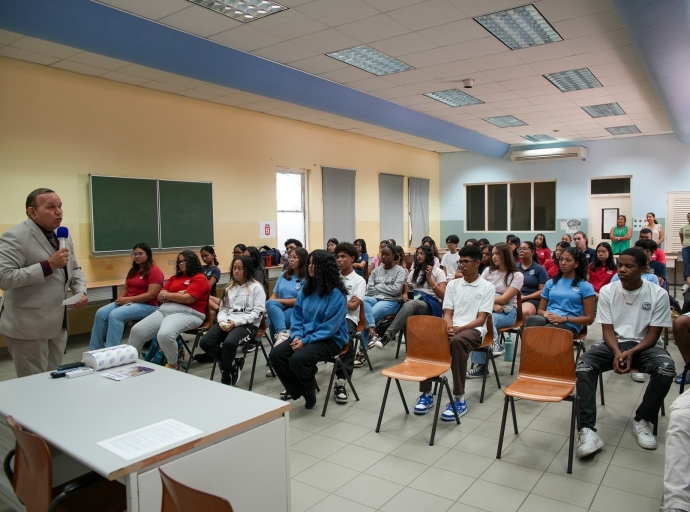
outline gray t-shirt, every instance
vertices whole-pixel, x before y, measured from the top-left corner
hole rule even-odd
[[[369,277],[366,291],[366,295],[381,300],[394,301],[398,301],[402,300],[402,291],[407,275],[404,268],[394,264],[391,269],[385,269],[383,265],[379,265],[372,272]]]

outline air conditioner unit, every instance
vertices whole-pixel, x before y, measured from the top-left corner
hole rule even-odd
[[[520,151],[513,151],[510,159],[514,162],[525,162],[544,161],[570,159],[578,159],[585,161],[587,157],[587,148],[582,146],[575,146],[571,147],[558,147]]]

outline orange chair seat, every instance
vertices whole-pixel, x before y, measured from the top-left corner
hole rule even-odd
[[[509,327],[499,328],[498,331],[500,333],[517,330],[523,326],[524,321],[520,320],[513,324],[515,325]]]
[[[446,372],[450,369],[450,365],[445,363],[437,363],[424,360],[419,360],[409,357],[400,364],[382,371],[383,376],[400,380],[422,382],[432,378],[438,377]]]
[[[528,376],[518,376],[517,380],[506,387],[504,391],[507,396],[535,401],[546,402],[559,402],[572,395],[575,387],[575,383],[571,381],[560,381],[553,379],[547,379]]]

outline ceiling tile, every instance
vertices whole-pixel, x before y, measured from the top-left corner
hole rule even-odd
[[[170,73],[163,71],[136,64],[129,64],[125,66],[117,69],[119,72],[148,79],[149,80],[157,80],[166,76],[170,75]]]
[[[251,24],[240,24],[240,26],[211,36],[210,39],[230,47],[249,52],[268,46],[282,42],[283,39],[276,36],[257,29]]]
[[[411,93],[418,94],[422,94],[453,88],[457,85],[448,83],[448,81],[436,80],[411,84],[406,85],[406,89]]]
[[[409,6],[415,4],[419,2],[419,0],[364,0],[365,2],[379,10],[385,12]]]
[[[535,71],[527,65],[519,65],[515,66],[505,67],[497,69],[487,70],[484,73],[489,77],[497,81],[507,81],[531,77],[535,77]],[[502,53],[497,55],[503,55]],[[495,57],[494,55],[489,57]]]
[[[520,98],[504,101],[492,101],[492,105],[499,109],[506,110],[512,112],[514,108],[525,107],[534,107],[525,99]]]
[[[557,32],[565,39],[576,38],[623,28],[623,24],[618,14],[615,10],[612,10],[590,15],[558,22],[553,25]]]
[[[238,90],[227,87],[209,83],[196,88],[196,89],[203,92],[210,93],[214,94],[215,96],[235,94]]]
[[[562,93],[558,92],[550,94],[541,94],[533,96],[528,97],[528,101],[535,105],[541,105],[551,103],[557,103],[562,102],[566,99]],[[524,91],[518,91],[518,95],[519,94],[524,97]],[[553,91],[558,91],[555,87],[550,90]]]
[[[500,84],[495,82],[491,82],[489,83],[475,83],[475,87],[466,89],[466,93],[467,92],[473,95],[478,94],[486,95],[487,94],[495,94],[503,92],[508,92],[507,89]],[[458,84],[458,88],[462,88],[461,84]]]
[[[491,103],[492,105],[496,106],[494,102],[509,100],[517,100],[521,98],[514,93],[509,91],[505,91],[491,94],[483,94],[472,91],[471,94],[481,100],[487,103]]]
[[[586,66],[591,66],[621,61],[632,60],[637,59],[637,55],[632,45],[628,45],[606,50],[599,51],[581,54],[579,56]]]
[[[598,77],[602,77],[615,74],[627,73],[643,71],[642,66],[639,60],[635,59],[634,60],[615,62],[589,67],[590,71]]]
[[[568,109],[575,109],[568,112],[568,114],[577,113],[579,109],[573,102],[569,101],[561,101],[563,102],[558,102],[542,104],[538,104],[543,111],[548,111]]]
[[[431,112],[441,110],[446,111],[454,108],[450,106],[438,101],[433,102],[435,103],[429,104],[420,104],[409,107],[415,110],[422,112]]]
[[[293,39],[289,41],[309,49],[318,53],[324,54],[359,46],[361,42],[346,35],[332,28],[329,29]]]
[[[400,86],[386,89],[383,89],[371,92],[371,94],[380,98],[385,99],[389,99],[406,96],[410,95],[410,90],[404,87]]]
[[[391,101],[404,106],[409,106],[416,105],[424,103],[430,103],[436,101],[421,94],[413,94],[415,95],[399,97],[390,100]]]
[[[514,52],[523,62],[528,63],[566,57],[575,55],[575,53],[565,40],[553,43],[539,45],[533,47],[515,50]]]
[[[599,80],[605,87],[634,82],[647,81],[648,77],[644,71],[640,70],[641,71],[634,71],[629,73],[625,73],[610,75],[603,77],[598,77]]]
[[[0,47],[0,56],[27,61],[39,64],[48,65],[52,64],[60,60],[59,58],[45,55],[9,46]]]
[[[303,59],[317,55],[319,53],[301,46],[300,46],[288,41],[256,50],[252,52],[255,55],[277,62],[286,63]]]
[[[246,100],[232,96],[221,97],[215,98],[209,101],[230,106],[237,106],[244,105],[248,103]]]
[[[529,104],[529,106],[519,107],[510,107],[509,112],[513,115],[520,117],[518,115],[538,112],[542,112],[537,106]]]
[[[477,72],[475,69],[465,62],[459,61],[427,67],[423,68],[425,72],[438,78],[456,77],[466,75],[469,77],[471,73]]]
[[[197,89],[187,89],[177,93],[177,94],[197,99],[204,100],[209,100],[217,97],[220,95],[201,91]]]
[[[535,87],[528,89],[521,89],[514,91],[520,96],[526,98],[530,98],[540,96],[548,95],[552,96],[556,94],[561,94],[557,88],[550,84],[543,86]]]
[[[341,0],[316,0],[302,5],[296,9],[313,19],[332,27],[348,23],[379,14],[378,10],[365,3],[360,0],[348,0],[344,2]]]
[[[381,14],[350,23],[339,25],[336,29],[358,40],[368,43],[401,35],[409,32],[409,29],[400,24],[385,14]]]
[[[398,56],[431,49],[435,48],[435,45],[415,33],[409,33],[402,35],[377,41],[368,45],[388,55],[396,57]]]
[[[421,36],[431,41],[440,46],[444,46],[461,43],[467,41],[487,37],[487,31],[478,23],[472,19],[464,19],[458,21],[432,27],[418,32]]]
[[[97,0],[101,3],[132,13],[136,14],[145,18],[156,20],[162,17],[166,16],[183,9],[189,7],[190,3],[185,0],[148,0],[144,1],[138,0]]]
[[[199,36],[206,37],[215,34],[237,27],[241,26],[242,23],[229,17],[197,5],[191,5],[187,8],[158,20],[159,22]]]
[[[175,93],[179,92],[185,89],[185,87],[177,86],[170,84],[165,83],[156,81],[150,81],[140,85],[144,87],[164,92]]]
[[[170,75],[159,80],[162,82],[174,85],[176,85],[188,88],[193,88],[202,86],[207,84],[206,82],[178,75]]]
[[[120,60],[89,52],[81,52],[69,57],[68,60],[79,63],[99,68],[114,70],[122,67],[128,65],[128,62]]]
[[[348,66],[344,68],[319,74],[320,77],[340,83],[347,83],[374,77],[375,75],[352,66]]]
[[[349,65],[341,61],[325,55],[316,55],[316,56],[296,61],[290,63],[290,66],[303,71],[313,74],[319,74],[349,67]]]
[[[258,29],[276,36],[284,40],[291,39],[327,29],[328,26],[308,17],[302,13],[294,9],[279,12],[252,22],[253,25]]]
[[[606,87],[606,91],[610,94],[614,95],[620,93],[634,92],[645,91],[653,91],[651,84],[647,81],[624,83],[617,85],[611,85]]]
[[[564,97],[581,107],[584,106],[598,105],[616,102],[615,101],[612,96],[605,94],[602,89],[591,89],[588,91],[595,91],[599,92],[599,96],[581,97],[575,97],[570,93],[566,93]],[[575,92],[582,92],[580,91],[572,91]]]
[[[106,78],[110,80],[121,82],[133,85],[140,85],[150,80],[144,78],[138,77],[131,75],[124,74],[117,71],[110,71],[100,76],[103,78]]]
[[[80,52],[82,50],[44,40],[38,39],[31,37],[23,37],[12,42],[10,46],[17,48],[44,55],[63,59],[74,55]]]
[[[613,1],[609,0],[541,0],[534,2],[535,6],[550,23],[552,23],[573,18],[579,18],[600,12],[609,11],[614,9]]]
[[[399,59],[412,66],[418,68],[424,68],[456,61],[456,58],[441,48],[434,48],[434,49],[416,52],[399,56]]]
[[[504,52],[510,52],[510,49],[493,36],[491,36],[443,47],[457,58],[464,60]]]
[[[536,62],[529,64],[530,67],[540,74],[544,74],[581,68],[585,67],[579,56],[571,56],[558,59]]]
[[[466,59],[465,60],[468,64],[480,71],[523,65],[523,62],[516,56],[514,52],[503,52],[474,58]],[[523,74],[522,76],[518,76],[515,78],[521,78],[528,75]],[[535,74],[533,72],[528,74]]]
[[[407,85],[422,82],[427,82],[435,78],[427,74],[423,71],[419,69],[387,75],[386,77],[388,81],[396,85]]]
[[[625,29],[621,29],[567,40],[568,43],[577,54],[589,53],[623,46],[627,46],[631,44],[630,40]]]
[[[447,0],[427,0],[410,6],[389,12],[389,15],[405,26],[413,30],[421,30],[466,18],[466,15],[456,8]]]
[[[66,60],[61,60],[51,65],[51,67],[57,68],[87,75],[98,76],[106,73],[109,71],[108,69],[100,68]]]
[[[9,44],[14,41],[24,36],[23,35],[12,32],[6,30],[0,29],[0,45],[4,45]]]
[[[364,92],[369,92],[395,86],[395,84],[382,77],[367,78],[369,79],[360,80],[348,83],[348,86]]]

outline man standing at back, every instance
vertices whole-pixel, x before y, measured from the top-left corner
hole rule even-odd
[[[78,308],[84,307],[87,303],[85,278],[76,260],[71,238],[67,238],[65,248],[60,249],[55,233],[62,221],[62,203],[55,191],[45,188],[39,188],[30,193],[26,201],[27,220],[2,234],[0,238],[0,289],[4,290],[0,304],[0,332],[7,342],[9,351],[14,361],[17,376],[21,377],[53,370],[60,365],[67,340],[67,309],[61,304],[68,296],[68,288],[74,293],[84,292],[84,297],[73,307]]]

